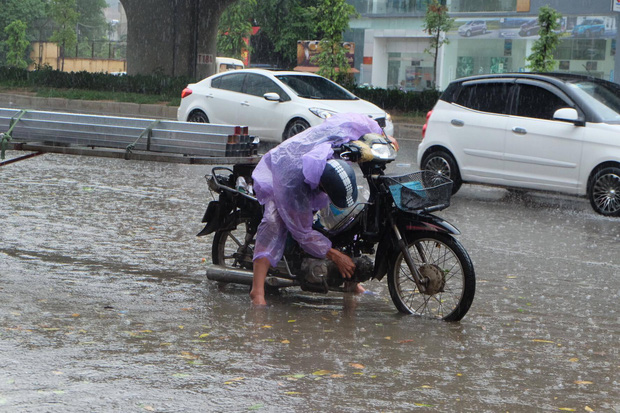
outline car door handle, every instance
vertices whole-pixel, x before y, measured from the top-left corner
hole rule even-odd
[[[213,94],[210,93],[204,96],[207,98],[213,98],[214,97]]]
[[[452,119],[451,122],[452,125],[458,127],[463,127],[465,123],[464,122],[464,121],[456,119]]]
[[[250,106],[249,102],[247,101],[242,101],[241,104],[243,106]]]
[[[527,130],[523,128],[517,127],[515,127],[511,129],[515,134],[522,135],[523,135],[527,134]]]

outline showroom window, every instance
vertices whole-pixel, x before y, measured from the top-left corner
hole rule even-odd
[[[448,2],[449,12],[453,13],[468,12],[513,12],[517,10],[517,0],[480,0],[476,1],[468,0],[452,0]]]
[[[606,56],[607,39],[565,39],[560,42],[554,54],[554,58],[557,60],[605,60]]]
[[[430,0],[353,0],[347,2],[353,5],[358,13],[363,14],[392,14],[396,13],[421,14],[425,14]],[[445,0],[440,2],[445,4]]]

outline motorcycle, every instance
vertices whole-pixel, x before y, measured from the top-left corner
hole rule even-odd
[[[354,141],[334,149],[335,155],[345,160],[357,163],[368,185],[367,194],[352,207],[342,211],[331,205],[315,214],[314,229],[326,235],[332,242],[332,246],[349,255],[356,266],[353,278],[346,281],[363,282],[373,279],[381,281],[386,275],[389,292],[394,305],[400,312],[449,321],[460,321],[470,309],[475,293],[475,271],[469,255],[455,236],[460,234],[459,230],[448,222],[432,213],[449,207],[453,181],[432,171],[420,171],[400,176],[385,175],[386,165],[396,159],[396,151],[386,138],[381,137],[363,148]],[[255,236],[264,211],[252,191],[252,172],[256,164],[241,163],[231,167],[213,167],[207,178],[209,188],[219,196],[209,203],[202,221],[206,226],[197,236],[203,236],[214,233],[212,248],[212,264],[207,266],[207,279],[218,282],[251,285]],[[266,289],[298,287],[305,291],[324,293],[331,291],[344,291],[345,281],[332,261],[309,256],[289,235],[283,258],[277,267],[270,269],[265,285]]]

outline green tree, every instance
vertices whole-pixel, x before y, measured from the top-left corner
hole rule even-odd
[[[349,72],[350,66],[346,56],[347,51],[343,45],[343,32],[348,29],[350,18],[358,16],[354,6],[347,4],[345,0],[320,0],[318,6],[313,8],[317,29],[320,39],[320,51],[315,60],[319,67],[318,73],[338,83],[346,84],[351,82],[351,76]]]
[[[430,42],[429,47],[424,51],[433,57],[433,87],[434,89],[437,82],[437,64],[439,49],[444,45],[449,43],[449,41],[445,35],[453,26],[454,22],[455,21],[448,16],[448,10],[447,6],[440,4],[438,0],[432,0],[427,7],[427,12],[424,19],[424,23],[423,27],[424,31],[430,35]]]
[[[65,52],[67,48],[72,48],[76,45],[77,41],[76,27],[79,19],[79,14],[76,9],[76,0],[51,0],[49,12],[56,26],[50,40],[58,45],[60,49],[60,57],[61,63],[59,68],[62,72],[64,70]]]
[[[106,0],[76,0],[76,9],[79,14],[78,25],[79,40],[101,40],[105,38],[108,27],[103,10],[108,6]]]
[[[218,56],[223,56],[237,58],[241,58],[244,50],[250,51],[250,46],[245,41],[250,38],[252,31],[252,20],[257,4],[257,0],[240,0],[226,8],[220,19],[217,43]]]
[[[297,41],[302,40],[313,40],[317,38],[315,18],[311,6],[316,5],[316,0],[261,0],[258,4],[254,17],[260,29],[259,34],[253,38],[254,49],[253,60],[255,55],[259,62],[265,63],[284,68],[293,68],[297,62]]]
[[[560,28],[561,14],[554,9],[548,6],[544,6],[539,9],[538,21],[540,26],[539,37],[535,42],[532,48],[532,53],[527,57],[528,67],[531,71],[540,72],[548,72],[554,69],[556,62],[553,56],[555,50],[560,40],[560,35],[557,30]]]
[[[30,41],[39,39],[36,21],[46,18],[46,0],[0,0],[0,62],[4,62],[7,58],[5,45],[8,35],[5,31],[5,28],[15,21],[19,20],[23,22],[27,25],[26,34],[26,39]]]
[[[3,30],[7,34],[8,38],[5,43],[6,43],[8,49],[6,61],[6,65],[23,69],[27,68],[28,64],[25,58],[25,54],[29,44],[28,40],[26,38],[26,34],[27,24],[19,20],[15,20]]]

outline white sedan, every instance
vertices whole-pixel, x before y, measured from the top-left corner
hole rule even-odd
[[[260,69],[246,69],[214,75],[194,84],[190,84],[183,90],[181,103],[177,115],[178,121],[201,122],[220,124],[232,124],[249,127],[250,134],[266,140],[280,142],[310,127],[321,123],[332,114],[352,112],[366,114],[378,122],[388,135],[393,135],[393,125],[389,114],[375,105],[359,98],[335,83],[321,76],[309,73],[286,71],[272,71]]]

